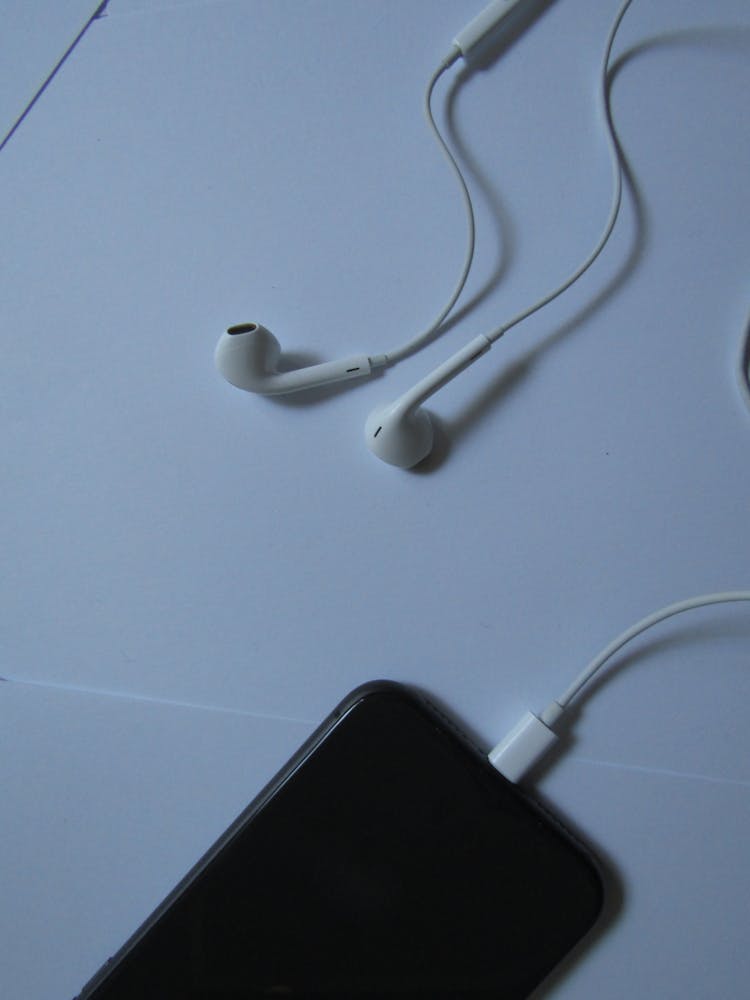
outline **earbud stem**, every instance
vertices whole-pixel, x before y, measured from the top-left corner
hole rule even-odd
[[[481,334],[468,343],[461,349],[412,387],[399,401],[399,408],[406,411],[417,407],[475,361],[489,350],[493,343]]]
[[[331,361],[289,371],[270,374],[264,378],[263,395],[273,395],[309,389],[370,375],[373,367],[368,355],[358,355],[346,359]]]

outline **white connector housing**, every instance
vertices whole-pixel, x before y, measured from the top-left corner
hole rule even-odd
[[[499,25],[502,21],[522,0],[494,0],[454,37],[454,44],[466,59],[484,38]]]
[[[557,742],[558,736],[533,713],[527,711],[516,725],[488,754],[489,760],[495,768],[513,783],[517,783],[550,748]]]

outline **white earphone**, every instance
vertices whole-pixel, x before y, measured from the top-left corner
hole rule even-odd
[[[474,218],[470,195],[458,165],[436,126],[430,109],[430,100],[436,81],[459,57],[470,58],[486,37],[526,0],[495,0],[455,36],[451,50],[439,66],[428,85],[425,101],[427,119],[459,183],[467,216],[469,238],[466,256],[458,283],[445,307],[427,330],[406,344],[382,354],[362,355],[288,371],[277,370],[281,352],[278,340],[263,326],[254,322],[231,326],[221,337],[215,350],[215,363],[222,375],[236,387],[266,395],[282,394],[367,376],[377,369],[395,363],[424,345],[433,335],[453,307],[463,288],[472,263],[474,246]],[[591,254],[562,284],[491,333],[475,338],[396,400],[376,407],[368,417],[365,428],[365,440],[370,450],[385,462],[403,468],[409,468],[426,458],[432,449],[433,431],[429,415],[421,407],[426,400],[480,357],[508,330],[550,302],[574,283],[597,258],[612,232],[620,206],[622,183],[619,157],[607,99],[607,78],[611,48],[619,25],[632,0],[624,0],[607,37],[601,72],[601,93],[607,125],[613,177],[613,200],[604,231]]]
[[[230,327],[220,338],[215,349],[215,362],[218,369],[229,382],[239,388],[264,395],[277,395],[325,385],[369,375],[373,369],[386,363],[384,357],[372,358],[365,355],[354,356],[340,361],[327,362],[289,371],[279,371],[277,367],[281,353],[279,342],[269,330],[257,323],[246,323]]]

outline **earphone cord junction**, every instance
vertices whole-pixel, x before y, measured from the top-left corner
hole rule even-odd
[[[600,255],[611,235],[619,213],[622,199],[622,172],[619,147],[614,126],[609,98],[609,73],[612,48],[622,20],[633,0],[624,0],[615,17],[606,40],[600,71],[600,95],[612,172],[612,196],[609,213],[603,230],[594,248],[587,257],[561,284],[488,334],[485,338],[492,344],[508,331],[547,305],[569,288],[586,272]],[[428,342],[451,311],[463,290],[472,265],[475,245],[475,219],[472,201],[465,178],[455,158],[435,121],[431,106],[434,89],[441,76],[460,57],[459,49],[453,49],[437,68],[427,85],[424,106],[427,122],[458,183],[466,215],[468,236],[466,253],[458,282],[448,301],[433,322],[421,333],[405,344],[392,349],[372,359],[375,364],[392,364],[410,355]]]
[[[448,164],[458,183],[466,216],[467,230],[467,247],[459,279],[448,301],[434,320],[425,330],[408,342],[386,352],[374,361],[386,364],[393,364],[405,358],[426,344],[431,338],[451,311],[463,290],[472,265],[475,246],[475,221],[473,205],[466,181],[455,158],[435,121],[431,106],[433,92],[438,81],[443,74],[458,58],[460,54],[459,49],[453,49],[449,55],[443,60],[431,77],[426,90],[424,101],[424,111],[427,122]]]
[[[601,235],[593,250],[578,268],[553,290],[485,336],[490,343],[494,343],[508,331],[550,303],[575,283],[590,267],[602,252],[612,233],[618,216],[622,198],[622,172],[619,147],[613,121],[609,97],[609,74],[611,53],[614,41],[622,20],[633,0],[625,0],[617,12],[606,40],[600,71],[600,95],[611,162],[613,191],[609,214]]]

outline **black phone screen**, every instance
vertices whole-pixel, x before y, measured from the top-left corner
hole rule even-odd
[[[506,781],[422,697],[386,682],[357,690],[223,837],[80,996],[86,1000],[108,1000],[328,996],[498,997],[504,1000],[526,997],[594,923],[603,902],[600,878],[591,858],[557,823]]]

